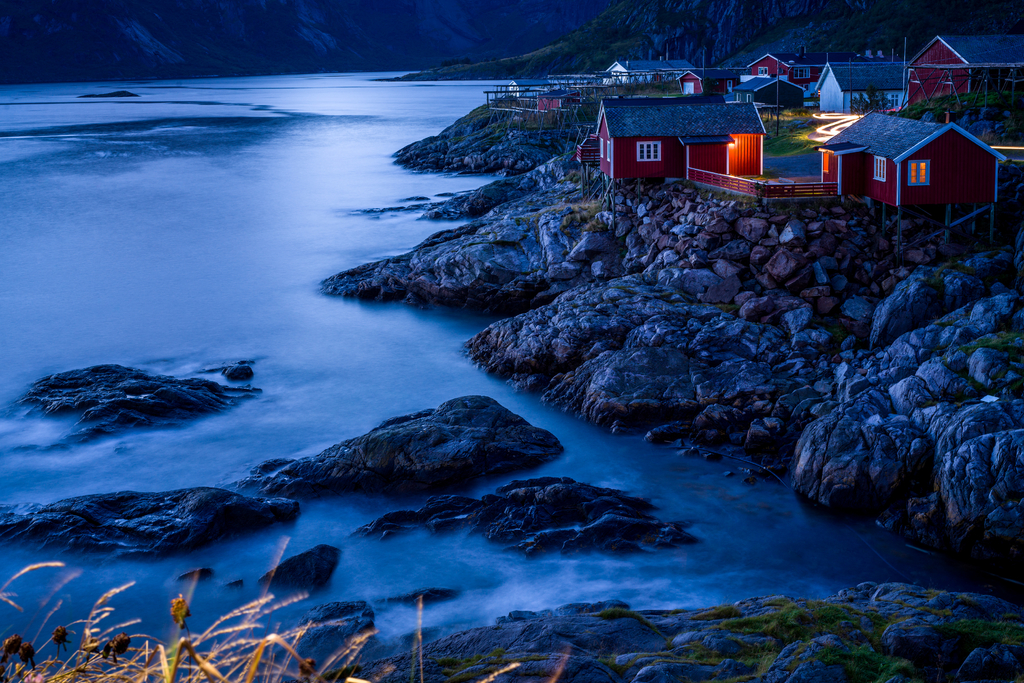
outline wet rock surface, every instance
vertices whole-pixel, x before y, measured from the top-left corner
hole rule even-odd
[[[562,452],[562,446],[553,434],[530,424],[488,397],[468,396],[446,402],[437,408],[390,419],[365,435],[344,441],[314,456],[293,461],[274,460],[255,467],[250,476],[237,485],[244,490],[258,490],[261,494],[308,498],[352,492],[386,493],[445,488],[474,478],[534,467],[555,457]]]
[[[49,416],[80,415],[68,439],[80,441],[118,433],[131,428],[175,426],[202,416],[225,411],[243,399],[257,395],[260,390],[247,387],[230,387],[207,380],[156,375],[118,365],[100,365],[82,369],[59,373],[40,379],[17,401],[17,405],[28,406]]]
[[[480,500],[458,496],[434,496],[420,510],[392,512],[359,529],[357,535],[385,539],[396,534],[424,527],[434,533],[465,530],[529,555],[550,552],[573,553],[586,551],[629,552],[675,546],[697,540],[684,530],[685,524],[663,522],[648,514],[653,506],[644,500],[626,495],[621,491],[596,487],[569,479],[550,477],[512,482]]]
[[[480,107],[436,135],[411,144],[395,153],[397,163],[412,170],[515,175],[525,173],[546,162],[561,150],[564,142],[557,134],[532,131],[509,130],[504,121],[492,120],[488,108]]]
[[[338,548],[324,544],[320,544],[311,549],[286,559],[273,569],[260,577],[258,583],[271,589],[289,588],[307,590],[314,590],[324,587],[329,581],[340,560],[341,552]]]
[[[503,683],[511,683],[525,676],[578,682],[638,683],[721,680],[767,683],[836,683],[861,680],[1010,680],[1022,670],[1022,647],[1002,642],[1024,635],[1017,606],[987,595],[947,593],[899,583],[864,583],[817,601],[776,595],[745,599],[733,604],[694,610],[630,610],[627,604],[612,600],[600,603],[568,605],[538,612],[516,611],[497,619],[497,625],[453,633],[423,645],[424,680],[434,683],[490,677]],[[403,653],[365,663],[360,675],[382,683],[407,681],[411,654]]]
[[[0,507],[0,540],[27,545],[37,549],[101,553],[117,556],[164,554],[188,551],[237,534],[252,532],[295,519],[299,512],[299,503],[281,498],[249,498],[227,490],[212,488],[195,488],[161,493],[124,492],[76,497],[41,506]]]

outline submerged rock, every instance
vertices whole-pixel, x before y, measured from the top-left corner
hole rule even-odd
[[[300,620],[300,626],[307,627],[296,645],[297,652],[304,658],[313,658],[321,668],[328,669],[331,662],[340,656],[351,641],[358,636],[366,637],[375,632],[374,611],[366,602],[359,601],[351,602],[333,602],[320,605],[308,611]],[[366,649],[364,645],[360,652]]]
[[[299,503],[281,498],[249,498],[226,490],[214,488],[194,488],[161,493],[122,492],[78,497],[20,511],[20,507],[0,509],[0,540],[19,543],[45,550],[98,552],[117,556],[161,554],[188,551],[230,536],[263,528],[276,523],[293,520],[299,514]]]
[[[321,588],[328,583],[340,560],[341,552],[338,548],[323,543],[309,550],[286,559],[273,569],[259,578],[259,584],[273,589],[283,587],[310,590]]]
[[[529,555],[557,551],[568,553],[587,551],[626,552],[676,546],[697,541],[683,529],[684,523],[664,523],[647,513],[653,506],[644,500],[626,495],[621,491],[596,487],[566,478],[547,477],[513,482],[480,500],[458,496],[434,496],[419,511],[400,511],[389,513],[356,531],[357,535],[385,538],[397,533],[421,527],[435,532],[465,529]]]
[[[255,395],[260,390],[247,387],[228,387],[209,380],[153,375],[143,371],[118,365],[100,365],[51,375],[36,381],[27,393],[18,400],[18,404],[33,407],[51,416],[80,414],[79,419],[68,439],[83,440],[117,433],[130,428],[172,426],[205,415],[225,411],[240,400]]]
[[[444,488],[473,478],[534,467],[557,456],[563,449],[556,437],[548,431],[535,427],[488,397],[468,396],[445,402],[437,408],[390,419],[365,435],[332,446],[318,455],[289,462],[277,471],[257,466],[250,477],[238,484],[242,488],[257,489],[264,494],[311,497],[352,492],[388,493]]]

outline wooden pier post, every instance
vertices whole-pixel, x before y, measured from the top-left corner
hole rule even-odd
[[[949,228],[951,224],[952,220],[952,204],[947,204],[946,208],[945,219],[945,223],[946,228],[944,236],[944,241],[947,245],[950,241],[951,234]]]
[[[902,206],[897,206],[897,235],[896,244],[897,254],[902,265],[903,258],[902,249]]]
[[[994,243],[995,218],[996,204],[992,203],[990,206],[989,229],[989,239],[990,243]]]

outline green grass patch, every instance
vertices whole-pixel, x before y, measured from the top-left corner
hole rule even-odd
[[[960,651],[966,654],[979,647],[987,647],[997,643],[1006,644],[1020,644],[1024,639],[1024,626],[1017,622],[1001,621],[995,622],[976,619],[966,619],[938,625],[934,627],[945,637],[961,637]]]
[[[725,604],[704,611],[694,615],[690,618],[693,620],[706,621],[724,619],[730,619],[742,617],[742,612],[736,606],[729,604]]]
[[[597,614],[599,618],[607,620],[613,620],[627,618],[634,619],[656,633],[661,635],[660,631],[656,628],[654,624],[637,612],[623,608],[610,608],[604,610]]]
[[[901,675],[914,678],[917,671],[913,664],[907,660],[888,656],[879,653],[867,646],[852,647],[848,653],[835,648],[825,648],[818,654],[817,659],[827,665],[838,665],[842,666],[850,683],[883,683],[896,676]]]
[[[761,634],[779,639],[786,643],[807,639],[812,632],[813,619],[811,613],[791,601],[787,601],[775,612],[759,616],[745,617],[723,621],[718,627],[722,629],[749,634]]]

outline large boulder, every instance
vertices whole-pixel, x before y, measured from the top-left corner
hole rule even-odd
[[[154,427],[173,426],[202,416],[227,410],[241,399],[252,396],[260,391],[247,387],[229,387],[210,380],[188,378],[183,379],[153,374],[119,365],[100,365],[56,374],[41,378],[18,400],[18,404],[30,406],[46,415],[80,415],[68,439],[83,440],[117,433],[133,427]]]
[[[878,391],[869,391],[853,404],[834,411],[810,424],[797,442],[792,472],[793,487],[798,492],[829,507],[867,511],[880,511],[905,490],[913,478],[930,462],[931,444],[926,434],[906,416],[886,414],[885,405],[889,402]],[[872,405],[882,407],[876,413]]]
[[[433,532],[467,529],[488,539],[529,555],[548,552],[575,553],[584,551],[627,552],[675,546],[697,540],[683,530],[683,524],[663,522],[648,514],[652,504],[617,490],[596,487],[566,478],[549,477],[513,482],[480,500],[458,496],[437,496],[429,499],[421,509],[392,512],[357,530],[356,535],[383,538],[417,528],[426,528]]]
[[[321,670],[330,670],[332,664],[344,653],[347,646],[357,637],[367,637],[376,631],[374,621],[375,617],[374,610],[365,602],[359,601],[351,602],[333,602],[320,605],[309,610],[300,620],[300,626],[305,627],[299,640],[296,644],[296,650],[301,657],[314,659]],[[366,647],[360,649],[361,653]]]
[[[194,488],[161,493],[123,492],[76,497],[24,510],[20,507],[0,508],[0,540],[29,545],[34,549],[94,552],[120,556],[136,555],[140,556],[189,551],[236,534],[257,530],[278,523],[293,520],[299,513],[299,503],[284,499],[249,498],[227,490],[212,488]]]
[[[911,275],[896,286],[892,293],[878,304],[873,313],[870,338],[871,347],[887,346],[903,334],[920,327],[937,318],[945,312],[955,310],[984,296],[985,290],[983,282],[975,276],[952,270],[937,270],[933,268],[919,267]]]
[[[289,462],[276,471],[265,473],[266,468],[256,467],[251,476],[238,484],[243,489],[257,489],[261,492],[309,498],[357,491],[375,493],[413,491],[444,488],[477,477],[504,473],[536,466],[557,456],[563,449],[556,437],[548,431],[535,427],[487,396],[466,396],[443,403],[437,408],[390,419],[366,434],[337,444],[314,456]]]
[[[259,585],[268,586],[272,589],[284,587],[305,590],[315,590],[327,585],[340,560],[341,552],[337,547],[321,544],[311,549],[286,559],[259,578]]]

